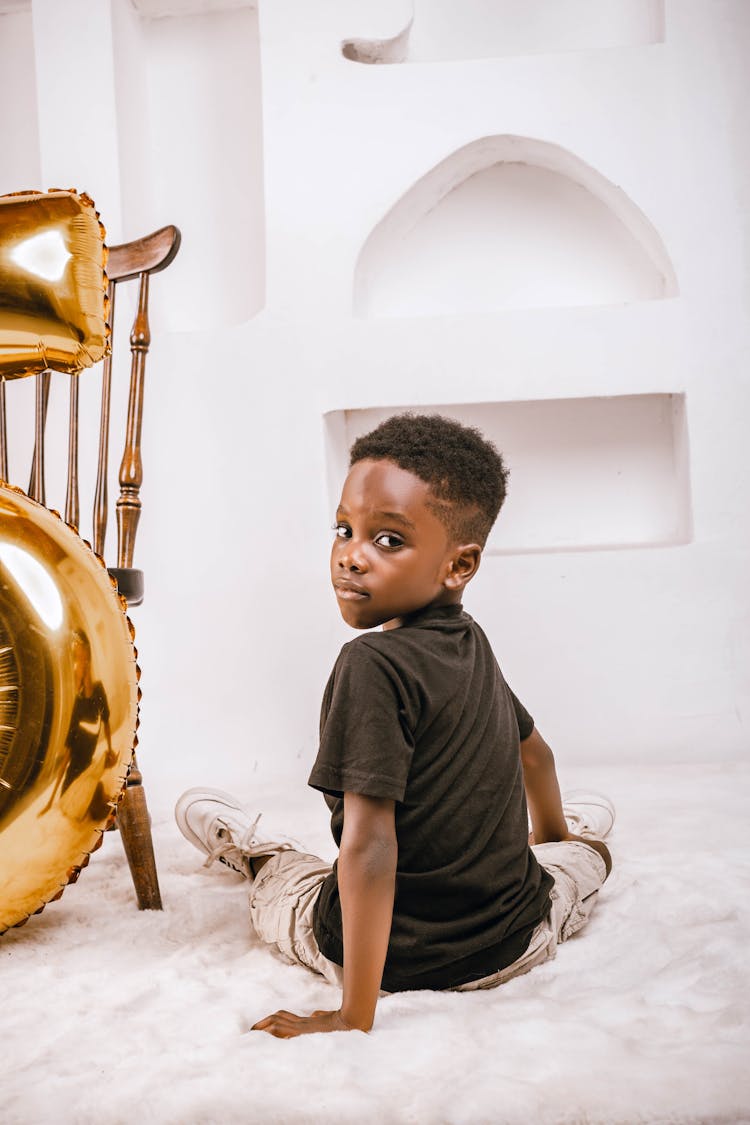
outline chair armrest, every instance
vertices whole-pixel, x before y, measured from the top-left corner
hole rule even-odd
[[[129,606],[141,605],[144,598],[144,575],[142,570],[134,568],[122,568],[110,567],[107,572],[117,581],[119,593],[125,598]]]

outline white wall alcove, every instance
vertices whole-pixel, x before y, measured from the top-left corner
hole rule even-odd
[[[487,554],[503,554],[678,545],[691,540],[691,510],[685,398],[680,394],[646,394],[531,401],[374,408],[335,411],[325,415],[329,478],[329,507],[334,512],[348,463],[348,450],[354,440],[392,415],[407,410],[444,415],[481,430],[503,454],[511,473],[507,499],[488,541]]]
[[[0,151],[0,194],[37,188],[40,182],[40,153],[32,18],[29,5],[9,11],[5,4],[0,10],[0,102],[6,109],[3,118],[3,142]]]
[[[187,9],[187,14],[141,19],[140,34],[145,57],[155,211],[181,228],[184,240],[169,277],[169,301],[163,309],[166,327],[181,330],[239,324],[256,315],[265,304],[265,214],[263,169],[262,96],[259,29],[257,7],[207,4],[198,4],[199,12],[191,13],[189,4],[166,5],[167,9]],[[136,7],[150,13],[156,5],[139,0]]]
[[[664,38],[664,0],[502,0],[462,0],[461,5],[452,0],[412,0],[410,18],[394,36],[380,38],[364,36],[345,40],[342,46],[343,57],[364,64],[387,64],[472,59],[561,51],[635,46],[662,42]]]
[[[366,238],[355,268],[352,299],[355,315],[366,318],[467,314],[512,308],[606,305],[671,297],[678,292],[675,274],[660,234],[626,193],[570,152],[548,142],[508,135],[482,138],[460,148],[425,174],[402,196]]]

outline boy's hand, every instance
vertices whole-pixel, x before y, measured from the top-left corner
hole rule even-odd
[[[309,1016],[300,1016],[282,1010],[256,1023],[251,1030],[265,1031],[278,1038],[291,1038],[304,1034],[354,1030],[369,1031],[372,1025],[385,962],[392,920],[398,850],[395,826],[395,802],[389,799],[368,797],[346,791],[344,795],[344,824],[338,863],[338,880],[342,912],[344,948],[343,992],[341,1007],[338,1011],[317,1011]]]
[[[254,1024],[251,1030],[264,1031],[278,1038],[286,1039],[305,1034],[341,1031],[357,1030],[345,1021],[340,1011],[317,1011],[308,1016],[299,1016],[289,1012],[282,1010]]]

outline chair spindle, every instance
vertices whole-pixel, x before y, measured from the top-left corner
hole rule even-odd
[[[79,525],[79,515],[78,454],[78,422],[79,380],[77,375],[71,374],[70,380],[69,424],[68,439],[68,455],[65,512],[65,521],[77,529]]]
[[[6,404],[5,377],[0,378],[0,479],[7,482],[9,477],[8,468],[7,443]]]
[[[104,557],[105,544],[108,515],[108,489],[107,485],[111,379],[112,355],[110,351],[105,357],[103,363],[100,423],[96,484],[94,498],[93,525],[93,549],[98,556]],[[116,285],[111,281],[108,286],[109,312],[110,324],[114,323]]]
[[[131,568],[136,534],[141,508],[139,492],[143,477],[141,442],[145,365],[151,339],[148,312],[149,274],[143,271],[140,275],[138,306],[130,337],[131,355],[131,369],[125,449],[119,472],[120,494],[116,506],[118,534],[118,568]]]
[[[45,370],[36,376],[35,435],[35,439],[30,482],[28,491],[31,498],[41,504],[45,504],[44,443],[48,401],[49,397],[51,374],[50,370]]]

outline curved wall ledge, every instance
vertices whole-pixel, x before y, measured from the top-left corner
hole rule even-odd
[[[356,265],[353,286],[353,313],[364,318],[466,314],[509,308],[599,305],[665,298],[679,293],[675,273],[659,233],[625,192],[567,150],[547,142],[509,135],[478,139],[453,153],[416,182],[373,229],[363,246]]]
[[[412,17],[402,30],[392,38],[350,38],[342,43],[342,54],[349,60],[366,64],[383,64],[459,60],[548,52],[647,45],[664,41],[664,0],[554,0],[463,0],[460,5],[453,0],[413,0]]]

